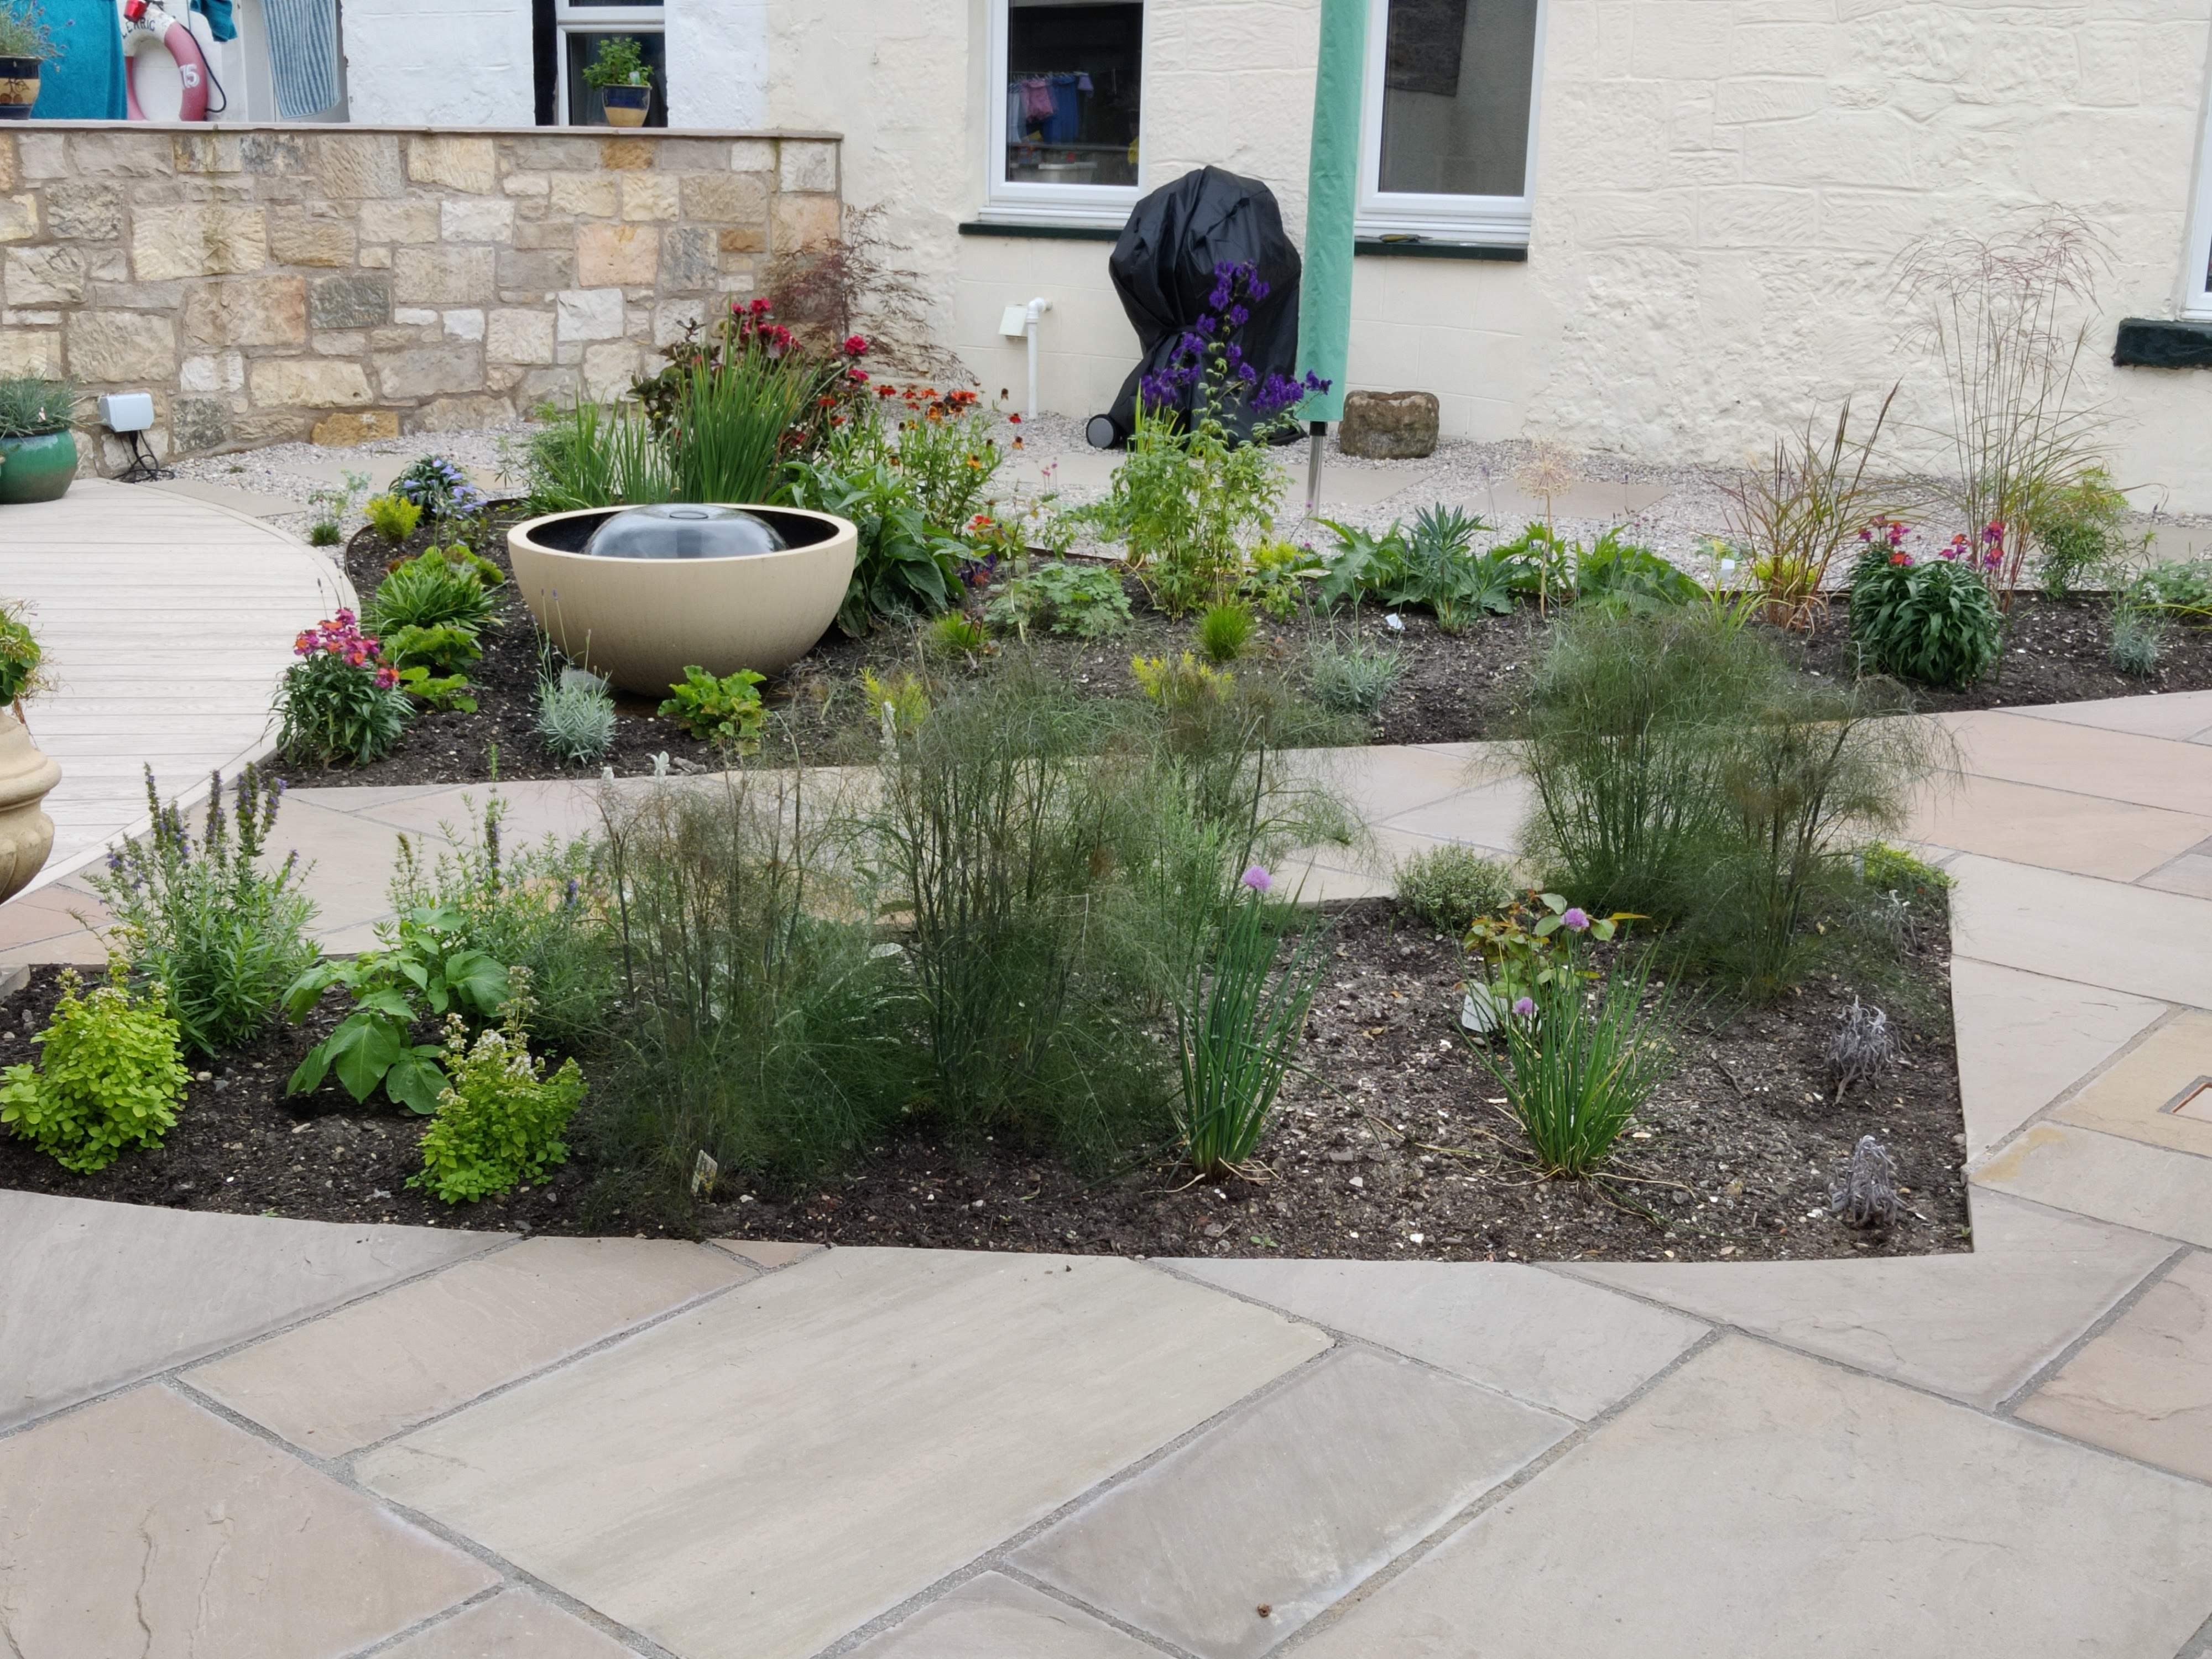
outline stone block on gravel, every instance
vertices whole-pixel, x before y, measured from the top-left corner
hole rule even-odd
[[[1347,394],[1337,435],[1338,448],[1346,454],[1363,459],[1421,459],[1434,453],[1439,437],[1440,403],[1434,394],[1424,392],[1380,392],[1357,390]]]

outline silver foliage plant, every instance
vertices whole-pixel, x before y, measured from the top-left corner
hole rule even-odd
[[[1881,1007],[1864,1006],[1855,995],[1850,1007],[1843,1013],[1829,1048],[1828,1061],[1838,1102],[1848,1090],[1867,1081],[1898,1063],[1902,1056],[1902,1045]]]
[[[1862,1135],[1840,1181],[1831,1188],[1829,1210],[1848,1226],[1864,1229],[1884,1228],[1894,1224],[1905,1211],[1897,1190],[1898,1169],[1893,1155],[1874,1135]]]
[[[599,759],[611,748],[616,731],[616,704],[611,694],[599,685],[550,678],[541,683],[538,699],[538,735],[547,750],[565,763],[583,763]]]

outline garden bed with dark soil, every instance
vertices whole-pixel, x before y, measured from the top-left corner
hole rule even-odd
[[[918,1139],[880,1147],[852,1172],[796,1194],[738,1188],[688,1213],[623,1203],[581,1161],[565,1165],[544,1188],[454,1210],[406,1187],[426,1119],[356,1107],[333,1086],[302,1102],[282,1098],[283,1082],[334,1011],[202,1069],[167,1143],[88,1178],[70,1175],[25,1144],[0,1139],[0,1186],[123,1201],[324,1219],[572,1232],[684,1232],[837,1243],[1109,1253],[1469,1260],[1771,1259],[1927,1253],[1968,1249],[1961,1115],[1948,1012],[1948,951],[1939,927],[1907,951],[1908,993],[1889,1004],[1906,1037],[1905,1064],[1837,1102],[1825,1057],[1850,988],[1825,978],[1766,1008],[1704,1007],[1680,1036],[1680,1063],[1623,1141],[1606,1180],[1540,1180],[1492,1079],[1455,1029],[1463,961],[1455,945],[1379,901],[1336,912],[1334,967],[1314,1006],[1295,1074],[1261,1152],[1266,1180],[1195,1183],[1165,1158],[1101,1180],[1081,1180],[1053,1158],[994,1148],[963,1157]],[[1826,1215],[1828,1185],[1863,1133],[1876,1134],[1895,1155],[1910,1215],[1887,1232],[1855,1232]],[[26,1059],[53,1002],[56,969],[44,969],[0,1011],[0,1061]]]
[[[1422,613],[1406,613],[1395,631],[1372,609],[1352,617],[1260,623],[1252,649],[1235,671],[1302,683],[1313,646],[1331,640],[1396,648],[1404,671],[1374,717],[1343,716],[1316,727],[1315,741],[1413,744],[1481,740],[1506,735],[1512,709],[1546,633],[1546,620],[1527,608],[1448,635]],[[501,594],[503,627],[483,636],[484,657],[470,670],[478,708],[474,713],[422,711],[394,753],[369,767],[298,772],[294,783],[390,785],[477,782],[489,777],[495,750],[501,778],[596,777],[599,765],[565,765],[544,753],[534,737],[537,690],[544,667],[533,625],[512,584]],[[2156,681],[2127,678],[2109,667],[2110,611],[2098,600],[2052,601],[2024,593],[2013,607],[2006,652],[1992,677],[1960,692],[1914,688],[1916,707],[1942,712],[2212,689],[2212,628],[2175,627]],[[779,720],[763,757],[830,764],[864,763],[874,755],[878,731],[858,687],[863,667],[884,675],[915,663],[913,630],[887,626],[860,640],[832,631],[765,696]],[[1172,621],[1151,608],[1131,582],[1134,621],[1125,634],[1096,641],[1040,632],[1022,646],[1040,669],[1100,696],[1139,696],[1128,666],[1133,655],[1176,655],[1193,647],[1194,620]],[[615,744],[605,763],[622,776],[648,773],[663,752],[678,771],[717,766],[715,750],[656,715],[656,699],[619,697]],[[1804,671],[1832,679],[1849,678],[1856,665],[1838,604],[1831,623],[1813,635],[1777,634]],[[391,563],[429,544],[421,531],[399,551],[365,528],[344,549],[347,571],[364,601]],[[505,530],[521,516],[512,508],[487,515],[477,550],[506,569]]]

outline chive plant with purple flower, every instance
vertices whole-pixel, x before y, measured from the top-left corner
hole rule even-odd
[[[1300,380],[1260,372],[1245,354],[1238,337],[1268,287],[1249,264],[1218,265],[1206,309],[1185,332],[1167,362],[1142,380],[1128,455],[1106,501],[1083,514],[1109,537],[1127,544],[1127,562],[1159,608],[1175,616],[1229,599],[1246,570],[1246,546],[1271,532],[1284,476],[1267,459],[1267,445],[1296,428],[1304,399],[1327,390],[1328,383],[1310,374]],[[1236,434],[1248,414],[1252,420],[1249,441]]]

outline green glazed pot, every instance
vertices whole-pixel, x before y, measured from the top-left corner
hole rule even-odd
[[[66,431],[27,438],[0,438],[0,505],[21,504],[56,500],[64,495],[76,474],[78,453],[73,434]]]

